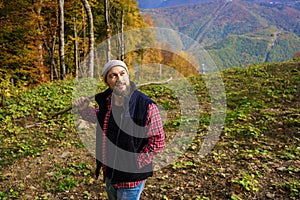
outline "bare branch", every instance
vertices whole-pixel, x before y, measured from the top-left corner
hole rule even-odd
[[[138,84],[137,87],[140,87],[148,85],[157,85],[166,84],[172,80],[172,78],[171,76],[168,80],[161,82],[149,82],[141,84]]]

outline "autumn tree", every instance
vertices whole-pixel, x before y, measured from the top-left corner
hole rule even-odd
[[[130,30],[147,27],[147,25],[144,20],[140,13],[140,11],[137,5],[137,0],[113,0],[115,1],[110,1],[109,6],[110,7],[109,12],[109,25],[110,37],[113,35],[117,37],[116,41],[110,46],[114,47],[114,51],[111,51],[111,55],[116,58],[123,60],[127,59],[125,54],[126,50],[126,45],[130,44],[141,44],[146,37],[142,37],[145,35],[140,35],[138,37],[130,38],[127,37],[126,40],[134,40],[134,42],[125,41],[124,32]]]
[[[39,35],[37,26],[36,25],[36,13],[32,11],[34,10],[34,6],[31,1],[13,1],[3,0],[1,6],[0,13],[1,17],[0,21],[1,25],[0,40],[1,49],[0,54],[0,64],[3,70],[10,74],[12,78],[11,80],[15,82],[18,81],[26,81],[32,84],[40,83],[39,82],[44,79],[41,76],[42,73],[38,62],[39,58],[39,54],[37,52],[38,47],[36,38],[38,34]]]

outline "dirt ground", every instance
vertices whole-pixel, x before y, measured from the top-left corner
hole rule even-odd
[[[194,154],[187,154],[177,162],[182,164],[173,164],[154,172],[154,177],[149,178],[141,198],[145,200],[150,199],[239,199],[299,199],[299,196],[291,196],[291,187],[290,189],[279,185],[285,182],[299,182],[300,178],[299,174],[300,164],[299,159],[288,160],[276,159],[271,158],[272,154],[266,154],[260,153],[253,155],[249,154],[241,158],[241,152],[237,148],[233,148],[229,140],[222,139],[212,152],[204,158],[200,158]],[[0,191],[12,194],[9,199],[106,199],[105,187],[101,177],[98,181],[93,178],[95,165],[93,156],[84,148],[80,148],[73,146],[57,147],[51,148],[36,157],[28,157],[20,159],[12,165],[7,166],[1,170],[1,176]],[[70,168],[70,163],[89,163],[85,168],[88,173],[79,173],[75,172],[69,173],[74,179],[79,180],[77,185],[69,190],[63,191],[55,190],[55,181],[59,182],[62,178],[57,178],[57,171]],[[266,139],[263,144],[252,141],[251,146],[261,145],[262,149],[276,150],[281,147],[279,143],[275,143]],[[245,149],[251,149],[250,145],[245,145]],[[292,189],[299,189],[299,185],[294,187]]]

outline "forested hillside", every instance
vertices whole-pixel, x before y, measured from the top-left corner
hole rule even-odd
[[[98,76],[101,64],[106,62],[110,56],[119,57],[124,57],[124,52],[121,52],[122,41],[117,44],[112,42],[110,45],[111,52],[98,55],[93,55],[98,44],[115,35],[131,29],[146,27],[145,19],[140,15],[136,0],[106,1],[107,5],[102,1],[94,1],[90,2],[86,0],[37,1],[19,0],[15,1],[5,0],[0,2],[0,21],[1,25],[0,40],[1,51],[0,52],[0,79],[1,81],[0,88],[3,88],[10,84],[17,85],[21,87],[25,84],[32,86],[44,82],[75,77]],[[116,48],[120,49],[117,55],[111,51]],[[151,20],[146,20],[150,23]]]
[[[157,26],[174,29],[192,38],[201,44],[211,54],[218,66],[225,68],[236,66],[245,66],[252,63],[269,62],[277,62],[292,58],[295,52],[300,51],[300,20],[299,2],[293,1],[288,1],[272,3],[269,1],[239,1],[210,1],[189,5],[185,5],[153,9],[143,9],[144,15],[152,16]]]
[[[181,155],[178,159],[173,161],[168,165],[156,171],[154,176],[148,180],[141,199],[149,200],[158,199],[237,199],[287,199],[296,200],[300,198],[300,184],[299,180],[300,166],[300,119],[300,65],[299,61],[253,65],[248,67],[227,69],[220,72],[226,91],[226,114],[225,123],[218,141],[214,148],[203,158],[198,153],[204,140],[209,132],[211,119],[213,111],[209,91],[202,76],[192,76],[187,78],[199,100],[199,114],[197,133],[192,142],[185,147],[179,145],[176,149],[169,148]],[[70,112],[50,118],[56,113],[72,105],[72,95],[74,87],[73,81],[67,80],[42,85],[19,94],[15,94],[8,98],[6,107],[0,109],[1,122],[0,127],[0,167],[0,199],[6,200],[11,199],[107,199],[102,178],[96,181],[94,177],[95,161],[93,156],[82,139],[85,133],[78,132],[74,123],[74,115]],[[173,93],[167,85],[152,85],[139,88],[166,110],[167,116],[164,126],[167,142],[181,133],[179,129],[180,123],[190,123],[182,118],[182,112],[178,106],[178,94]],[[174,79],[170,84],[187,84],[181,79]],[[184,137],[175,142],[185,144]],[[99,88],[105,88],[104,84],[99,84]]]

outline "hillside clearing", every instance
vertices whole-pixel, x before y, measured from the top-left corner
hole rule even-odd
[[[197,153],[210,119],[209,97],[201,77],[193,77],[189,79],[198,95],[202,113],[197,136],[186,152],[175,162],[157,171],[154,176],[148,180],[141,199],[267,199],[300,199],[300,132],[300,90],[300,62],[290,61],[283,63],[264,64],[257,66],[250,66],[246,68],[236,68],[223,71],[222,75],[225,86],[227,99],[227,109],[224,129],[219,141],[212,151],[205,158],[200,158]],[[0,199],[105,199],[106,196],[102,179],[94,180],[94,158],[82,143],[75,129],[72,114],[68,113],[40,126],[25,130],[24,125],[44,119],[69,105],[72,93],[72,81],[66,84],[61,82],[41,86],[16,97],[9,98],[7,109],[1,109],[0,142],[1,146]],[[178,127],[178,111],[176,105],[176,97],[164,86],[147,86],[142,89],[159,103],[167,107],[172,114],[165,125],[167,139],[173,137]]]

